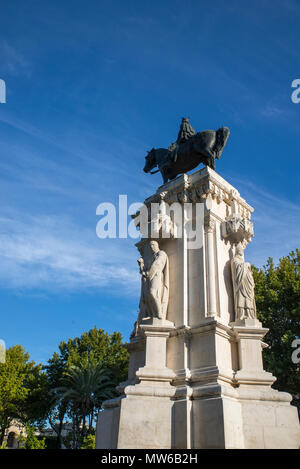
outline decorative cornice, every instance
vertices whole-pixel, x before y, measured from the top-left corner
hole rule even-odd
[[[238,191],[214,171],[206,167],[190,175],[185,174],[176,179],[165,184],[157,189],[156,193],[146,199],[144,203],[148,210],[148,223],[157,226],[157,232],[160,232],[163,223],[169,223],[170,227],[170,237],[174,236],[174,228],[172,220],[168,214],[158,213],[155,219],[151,219],[151,204],[162,204],[162,201],[171,206],[174,203],[184,204],[185,203],[204,203],[209,200],[215,201],[218,204],[225,203],[227,207],[228,219],[224,228],[224,238],[230,235],[231,224],[238,223],[242,227],[244,224],[248,242],[253,235],[253,228],[250,220],[253,209],[240,195]],[[134,219],[141,213],[139,211],[131,217]],[[139,226],[138,218],[135,225]],[[236,216],[236,221],[232,218]]]
[[[157,189],[156,193],[146,199],[144,203],[148,206],[152,203],[159,203],[163,200],[170,204],[174,202],[184,203],[185,202],[201,202],[210,197],[218,203],[225,202],[231,206],[233,201],[237,203],[240,214],[249,220],[253,209],[240,195],[238,191],[213,170],[207,167],[189,175],[185,174],[180,177],[161,186]]]

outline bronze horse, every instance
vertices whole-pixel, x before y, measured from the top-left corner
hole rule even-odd
[[[154,174],[160,171],[163,178],[163,184],[176,178],[180,174],[185,173],[193,169],[201,163],[215,169],[215,159],[220,157],[229,137],[231,131],[226,127],[222,127],[216,131],[210,130],[199,132],[191,137],[185,142],[179,145],[171,151],[164,148],[152,149],[146,157],[146,163],[144,168],[144,172]],[[154,167],[158,167],[157,171],[151,171]]]

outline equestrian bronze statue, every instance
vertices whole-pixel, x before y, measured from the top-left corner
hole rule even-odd
[[[185,173],[195,168],[201,163],[215,170],[215,158],[219,159],[230,135],[230,130],[226,127],[222,127],[217,130],[208,130],[196,133],[190,124],[188,118],[183,118],[178,136],[177,141],[170,145],[168,149],[162,148],[157,149],[153,148],[146,157],[146,163],[144,169],[146,173],[154,174],[160,171],[163,179],[163,184],[176,178],[180,174]],[[157,167],[159,168],[153,172],[152,170]]]

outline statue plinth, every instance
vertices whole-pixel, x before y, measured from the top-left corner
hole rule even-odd
[[[135,373],[142,385],[146,384],[149,385],[150,383],[155,386],[160,382],[168,382],[170,383],[175,376],[175,373],[166,366],[166,360],[167,340],[170,334],[170,331],[175,328],[173,322],[166,320],[160,320],[156,318],[148,318],[150,319],[143,320],[140,326],[146,338],[146,347],[145,366],[142,367]],[[139,385],[135,387],[139,390]]]
[[[298,448],[300,442],[297,409],[290,405],[291,395],[270,388],[276,378],[264,370],[262,358],[263,338],[268,331],[256,317],[253,279],[250,267],[244,259],[244,251],[253,236],[252,209],[235,188],[210,168],[206,167],[190,175],[184,175],[161,186],[145,203],[149,210],[152,202],[162,204],[156,219],[149,218],[152,227],[156,227],[158,247],[153,245],[155,253],[143,251],[150,241],[144,240],[137,244],[143,259],[139,261],[141,277],[141,289],[140,314],[130,342],[126,346],[130,353],[128,381],[119,386],[124,395],[119,398],[104,403],[104,411],[100,413],[97,429],[97,448]],[[185,228],[187,221],[185,203],[192,205],[192,222],[197,224],[197,244],[192,245]],[[183,207],[182,227],[177,225],[165,208],[174,202]],[[169,237],[163,237],[164,222],[169,226]],[[159,281],[153,281],[153,270]],[[175,237],[182,228],[182,237]],[[153,303],[154,298],[159,298],[159,302]]]

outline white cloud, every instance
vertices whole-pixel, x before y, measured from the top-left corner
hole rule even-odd
[[[14,217],[0,217],[0,284],[1,288],[38,289],[49,291],[64,291],[101,288],[109,286],[111,290],[121,287],[123,291],[135,291],[139,283],[134,254],[130,255],[131,248],[128,244],[131,240],[99,240],[94,232],[83,229],[68,220],[55,217],[24,217],[19,218]]]
[[[3,213],[0,219],[0,288],[10,288],[22,290],[35,289],[41,292],[64,292],[86,290],[93,291],[104,288],[121,295],[126,294],[138,295],[140,281],[136,263],[137,253],[134,246],[135,241],[131,239],[124,240],[114,239],[101,240],[96,237],[95,226],[84,227],[65,216],[31,216],[10,210],[7,215]],[[255,209],[253,216],[255,236],[246,251],[246,256],[249,261],[259,266],[263,265],[269,256],[274,257],[275,260],[300,246],[300,209],[297,204],[274,194],[251,182],[239,179],[239,177],[229,178],[242,195]]]

